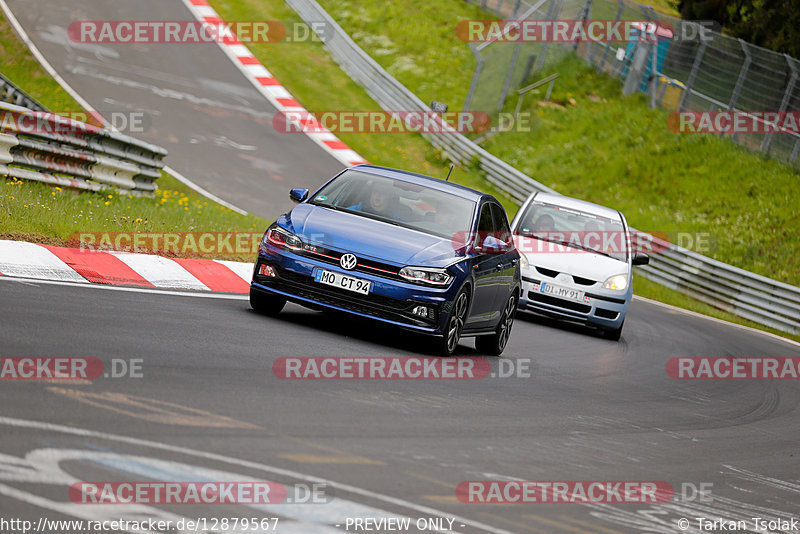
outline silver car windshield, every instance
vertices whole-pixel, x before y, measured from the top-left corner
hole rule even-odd
[[[455,195],[416,184],[349,169],[321,190],[311,199],[310,203],[382,221],[450,239],[470,231],[476,203]]]
[[[544,242],[603,255],[622,261],[627,261],[630,244],[621,219],[604,217],[577,210],[543,202],[530,202],[526,210],[518,220],[514,232],[520,236],[531,237]]]

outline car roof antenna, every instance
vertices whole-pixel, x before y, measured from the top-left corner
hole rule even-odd
[[[454,165],[455,164],[451,163],[446,180],[447,181],[449,181],[450,176],[454,167]]]

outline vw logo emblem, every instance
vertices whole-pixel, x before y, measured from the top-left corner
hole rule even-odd
[[[347,270],[351,270],[355,268],[357,264],[357,260],[356,256],[350,253],[347,253],[340,257],[340,263],[341,267]]]

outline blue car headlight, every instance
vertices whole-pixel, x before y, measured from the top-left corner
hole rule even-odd
[[[268,229],[264,237],[264,242],[267,242],[275,246],[288,248],[292,250],[303,250],[303,242],[299,237],[278,226],[273,226]]]
[[[439,287],[445,287],[451,283],[454,277],[445,269],[423,267],[408,266],[401,268],[398,274],[407,281],[418,284]]]

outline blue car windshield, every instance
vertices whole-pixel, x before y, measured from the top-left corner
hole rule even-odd
[[[450,239],[470,231],[475,209],[475,202],[452,194],[412,183],[349,169],[319,191],[310,201],[311,204],[327,207],[382,221]]]

